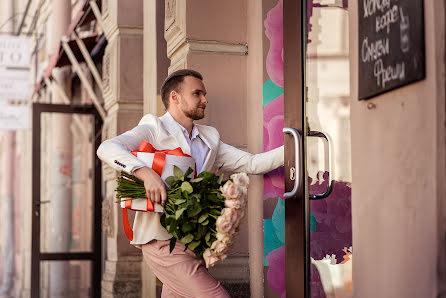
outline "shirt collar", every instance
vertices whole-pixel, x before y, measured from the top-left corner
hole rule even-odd
[[[167,115],[179,126],[183,133],[185,137],[189,138],[189,134],[187,130],[181,124],[177,122],[169,112],[166,112]],[[194,140],[199,134],[199,132],[197,127],[194,123],[193,126],[190,140]]]

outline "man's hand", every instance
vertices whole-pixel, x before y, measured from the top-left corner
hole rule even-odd
[[[144,182],[146,193],[147,198],[151,200],[154,203],[159,203],[164,205],[167,199],[167,195],[165,185],[161,178],[153,169],[147,167],[143,167],[136,170],[134,173],[135,176]]]

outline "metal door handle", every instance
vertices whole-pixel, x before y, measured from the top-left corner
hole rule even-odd
[[[284,127],[283,129],[283,133],[285,134],[289,134],[293,136],[295,147],[295,169],[294,174],[295,172],[294,184],[293,189],[289,192],[285,192],[284,195],[284,199],[288,199],[296,196],[298,192],[301,188],[302,179],[301,178],[301,143],[302,145],[300,133],[295,129],[294,128]]]
[[[42,201],[38,201],[35,203],[36,207],[38,207],[43,204],[49,203],[52,201],[48,200],[44,200]]]
[[[328,145],[328,157],[329,163],[328,168],[329,166],[328,173],[328,184],[327,188],[325,192],[321,194],[309,194],[309,199],[312,200],[316,200],[325,198],[329,196],[332,191],[333,187],[333,184],[334,180],[332,179],[334,175],[333,176],[332,155],[332,149],[330,137],[325,133],[317,131],[310,131],[308,134],[309,137],[317,137],[322,138],[326,140]]]

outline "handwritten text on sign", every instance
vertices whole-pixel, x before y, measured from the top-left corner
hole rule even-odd
[[[359,0],[359,99],[366,99],[376,95],[402,86],[421,79],[425,77],[424,31],[423,10],[423,0],[408,1],[404,0]]]

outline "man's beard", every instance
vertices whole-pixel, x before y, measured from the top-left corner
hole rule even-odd
[[[204,109],[205,108],[201,109],[198,107],[195,109],[188,109],[190,110],[183,109],[183,111],[184,115],[191,119],[195,120],[199,120],[203,119],[205,115],[204,113]]]

